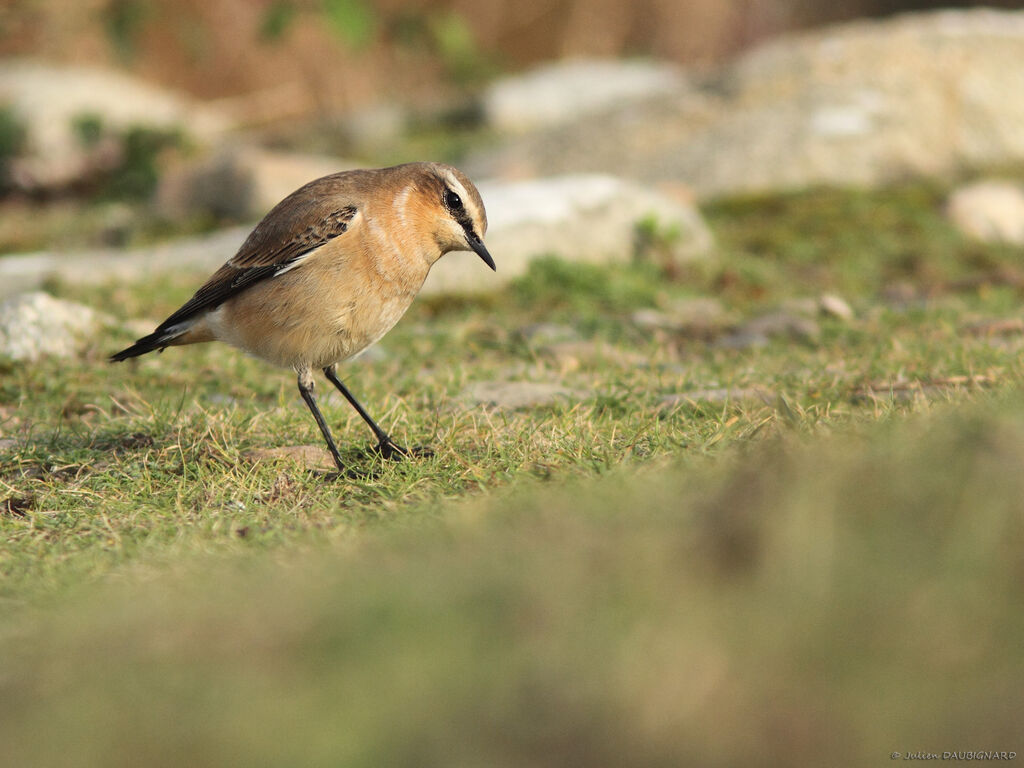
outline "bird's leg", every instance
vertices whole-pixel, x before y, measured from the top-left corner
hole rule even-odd
[[[314,382],[311,371],[307,368],[298,372],[298,387],[302,397],[312,414],[327,444],[328,448],[339,471],[344,471],[345,468],[328,426],[316,403],[313,393],[314,387]]]
[[[370,427],[378,441],[378,451],[384,459],[400,459],[409,455],[409,451],[393,442],[387,433],[379,427],[344,385],[338,377],[334,365],[323,368],[324,375],[344,396],[362,418]]]

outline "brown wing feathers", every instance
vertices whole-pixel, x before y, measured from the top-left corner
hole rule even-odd
[[[293,267],[298,260],[346,231],[357,211],[354,206],[346,206],[324,214],[318,212],[315,205],[299,211],[285,205],[292,200],[291,195],[265,218],[250,235],[233,258],[225,264],[180,308],[169,317],[151,334],[138,340],[134,345],[110,357],[111,361],[119,361],[162,348],[183,330],[179,326],[202,312],[215,307],[254,284]],[[303,217],[314,222],[282,243],[281,235],[288,232],[294,218]]]
[[[247,248],[254,238],[250,236],[237,255],[220,268],[196,293],[190,300],[161,324],[156,333],[187,320],[202,311],[214,308],[251,285],[286,270],[301,258],[330,240],[344,233],[356,212],[354,207],[349,206],[334,212],[322,221],[310,226],[277,249]]]

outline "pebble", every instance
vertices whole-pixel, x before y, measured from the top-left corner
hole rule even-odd
[[[680,405],[691,403],[739,403],[743,402],[752,403],[760,402],[769,405],[773,403],[776,397],[775,393],[765,387],[753,387],[729,388],[710,388],[691,390],[686,392],[669,394],[659,398],[659,407],[664,410],[672,409]]]
[[[498,409],[512,410],[545,406],[567,401],[575,397],[582,397],[583,395],[561,385],[545,382],[509,381],[487,381],[475,383],[469,386],[465,393],[467,398],[474,403]]]

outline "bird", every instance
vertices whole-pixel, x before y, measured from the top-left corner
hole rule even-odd
[[[342,171],[310,181],[280,201],[253,229],[234,256],[223,265],[188,300],[150,333],[108,359],[115,363],[169,347],[216,341],[227,343],[269,363],[296,371],[299,393],[316,422],[339,472],[346,470],[329,427],[314,398],[314,371],[319,370],[336,387],[371,429],[377,441],[377,452],[387,460],[409,456],[370,416],[337,375],[337,365],[359,354],[384,336],[405,313],[422,286],[433,263],[450,251],[473,251],[494,272],[497,266],[482,240],[487,228],[486,208],[474,183],[455,167],[439,162],[415,162],[384,168]]]

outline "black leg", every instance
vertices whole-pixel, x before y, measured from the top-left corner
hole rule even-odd
[[[313,381],[309,371],[299,372],[298,381],[298,387],[302,397],[312,414],[325,439],[328,448],[339,471],[344,471],[345,468],[328,426],[316,403],[313,393]]]
[[[323,368],[324,375],[344,396],[362,418],[370,427],[378,441],[378,450],[384,459],[396,459],[405,457],[409,454],[406,449],[394,443],[386,432],[380,428],[339,379],[333,366]]]

